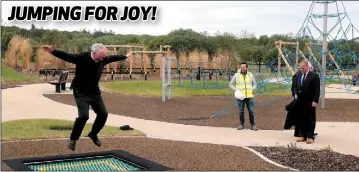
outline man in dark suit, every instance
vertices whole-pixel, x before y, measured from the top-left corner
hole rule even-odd
[[[89,117],[89,108],[90,104],[96,115],[97,115],[91,131],[87,136],[91,138],[95,145],[101,146],[101,143],[97,136],[104,126],[107,120],[108,113],[104,104],[99,87],[99,83],[104,66],[110,63],[117,61],[124,60],[131,56],[131,51],[126,55],[113,55],[107,56],[107,48],[102,44],[96,43],[91,46],[91,52],[87,52],[76,54],[71,54],[58,50],[54,50],[53,46],[44,45],[39,47],[58,58],[71,63],[76,64],[75,76],[70,87],[73,91],[73,93],[78,110],[78,116],[75,121],[68,145],[69,149],[75,150],[76,141],[78,140]]]
[[[316,108],[318,104],[320,95],[320,80],[319,75],[309,70],[309,63],[306,59],[300,62],[299,68],[300,66],[300,71],[295,74],[292,79],[292,96],[296,98],[297,100],[295,107],[296,112],[296,118],[297,136],[299,136],[298,142],[302,142],[306,141],[309,144],[314,142],[314,132],[316,124]]]

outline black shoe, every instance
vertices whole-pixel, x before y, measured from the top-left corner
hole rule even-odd
[[[90,137],[92,139],[93,143],[99,147],[101,146],[101,142],[98,138],[97,136],[93,136],[89,134],[88,133],[88,137]]]
[[[68,143],[68,148],[74,151],[75,151],[76,144],[76,140],[72,140],[70,139]]]

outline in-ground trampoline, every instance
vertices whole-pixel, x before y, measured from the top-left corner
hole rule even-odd
[[[40,157],[21,159],[17,159],[3,160],[12,170],[17,171],[143,171],[141,170],[150,171],[159,171],[172,170],[169,168],[164,166],[148,160],[139,157],[124,151],[118,150],[112,150],[114,151],[96,152],[76,154],[72,154],[57,156],[44,157]]]

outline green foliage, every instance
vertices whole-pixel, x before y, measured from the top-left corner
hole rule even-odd
[[[1,47],[2,53],[6,52],[10,39],[15,35],[19,35],[24,37],[31,38],[31,43],[35,52],[38,47],[43,44],[51,44],[62,50],[69,51],[89,51],[91,43],[99,42],[106,44],[110,44],[121,45],[125,44],[136,45],[141,45],[145,46],[147,50],[158,52],[160,45],[170,45],[172,51],[177,58],[183,53],[188,57],[190,52],[197,50],[208,54],[208,60],[210,61],[219,53],[226,55],[235,62],[246,60],[257,64],[266,63],[270,60],[276,58],[278,54],[274,42],[280,40],[289,42],[293,40],[293,34],[275,34],[270,36],[266,35],[262,35],[256,38],[253,33],[243,30],[238,36],[230,33],[222,33],[218,32],[214,35],[210,35],[206,32],[200,33],[190,29],[180,29],[174,30],[167,34],[158,36],[142,35],[136,35],[130,34],[128,35],[116,34],[111,30],[96,30],[92,33],[84,29],[77,31],[62,31],[37,28],[33,24],[30,30],[24,29],[14,26],[2,26],[1,39],[2,43]],[[359,52],[359,44],[349,41],[349,44],[345,43],[336,48],[341,51],[354,51]],[[300,49],[304,49],[305,43],[306,37],[300,43]],[[333,43],[329,43],[329,49],[333,47]],[[34,61],[34,54],[31,60]],[[149,58],[153,58],[153,53]],[[344,57],[343,61],[347,60]],[[302,53],[309,53],[304,51]]]
[[[39,79],[39,77],[37,76],[29,75],[18,72],[17,73],[14,69],[10,68],[4,64],[2,64],[1,69],[1,77],[6,81],[34,81]]]
[[[71,131],[73,125],[73,121],[62,120],[52,119],[26,119],[22,120],[16,120],[4,122],[2,124],[2,141],[9,140],[18,140],[39,139],[62,138],[68,137]],[[138,130],[122,131],[117,127],[109,126],[105,126],[98,136],[108,136],[106,137],[113,136],[142,136],[145,134]],[[91,130],[93,124],[87,124],[85,127],[83,133],[80,135],[83,136]]]

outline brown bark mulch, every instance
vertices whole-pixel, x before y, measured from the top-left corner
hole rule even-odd
[[[87,139],[80,139],[77,145],[77,149],[75,153],[82,153],[115,150],[123,150],[140,157],[155,162],[173,169],[177,171],[190,171],[188,170],[205,171],[213,170],[220,171],[228,170],[233,171],[239,171],[243,170],[248,171],[279,171],[288,170],[270,164],[249,151],[243,148],[232,146],[228,146],[209,144],[173,141],[156,139],[144,138],[125,137],[123,138],[102,138],[103,145],[99,148],[93,144],[91,140]],[[70,154],[74,153],[67,148],[67,140],[44,140],[42,141],[2,142],[2,160],[11,159],[48,156]],[[3,161],[1,164],[1,170],[11,170]]]
[[[174,98],[163,103],[160,97],[151,97],[102,92],[103,99],[109,112],[115,114],[143,119],[161,121],[191,125],[222,127],[231,127],[235,128],[239,125],[238,110],[236,106],[229,110],[225,115],[218,119],[209,119],[213,114],[230,105],[236,100],[232,99],[221,99],[224,97],[204,97],[182,98]],[[272,103],[266,104],[271,98],[267,96],[257,96],[255,106],[255,121],[258,128],[265,130],[282,130],[286,116],[285,106],[291,101],[291,97],[275,97],[279,100]],[[359,116],[357,112],[359,100],[337,99],[326,99],[326,109],[317,108],[317,121],[336,122],[359,122]],[[73,95],[69,94],[46,94],[45,97],[62,103],[75,106]],[[245,109],[245,126],[249,127],[248,111]],[[73,113],[78,113],[74,111]]]
[[[305,150],[294,147],[285,148],[281,147],[250,147],[259,152],[268,158],[280,164],[296,169],[303,171],[359,171],[359,157],[351,155],[346,155],[335,152],[329,149],[315,150]]]

